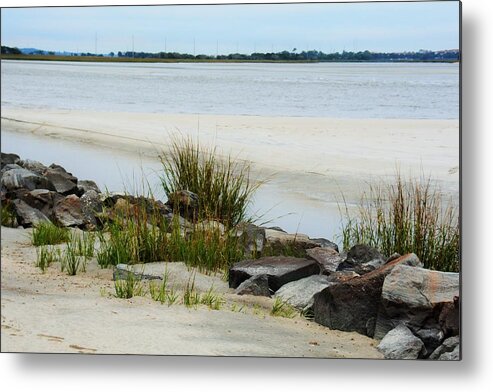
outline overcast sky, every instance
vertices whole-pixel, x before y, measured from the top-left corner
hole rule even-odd
[[[47,50],[93,52],[103,53],[132,50],[132,39],[135,50],[148,52],[171,51],[193,53],[195,40],[195,54],[209,54],[239,52],[244,53],[289,50],[317,49],[325,52],[370,50],[375,51],[405,51],[455,49],[459,47],[459,3],[455,1],[438,1],[417,3],[380,3],[244,5],[105,7],[84,8],[80,7],[2,9],[1,22],[2,45],[21,47],[32,47]]]

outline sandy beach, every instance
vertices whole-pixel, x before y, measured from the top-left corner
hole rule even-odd
[[[356,202],[360,191],[368,181],[392,177],[397,167],[406,175],[431,174],[447,193],[458,197],[459,166],[459,125],[457,120],[350,120],[319,118],[148,114],[2,108],[2,130],[27,135],[35,135],[47,140],[68,140],[90,146],[123,152],[129,156],[155,159],[158,152],[166,149],[173,134],[198,137],[203,144],[218,146],[219,151],[253,161],[255,176],[272,176],[272,181],[297,203],[311,203],[320,208],[330,195],[343,191],[349,202]],[[265,316],[222,310],[216,313],[207,309],[190,310],[181,305],[168,308],[146,298],[135,297],[129,300],[122,300],[105,294],[114,291],[110,270],[100,270],[94,259],[86,274],[70,278],[52,266],[45,275],[34,266],[36,256],[34,247],[29,245],[28,230],[2,228],[2,351],[212,355],[381,358],[374,341],[358,334],[333,331],[298,317],[294,320],[275,318],[267,315],[271,300],[264,303]],[[215,287],[221,287],[227,299],[239,301],[219,280]]]
[[[1,324],[1,352],[30,352],[108,354],[202,355],[299,357],[362,358],[382,358],[381,354],[376,350],[376,341],[356,333],[333,331],[299,317],[289,319],[269,316],[273,299],[234,295],[220,278],[197,274],[205,289],[211,284],[225,296],[227,302],[221,310],[215,311],[202,306],[197,309],[190,309],[178,304],[169,307],[153,301],[148,297],[135,297],[129,300],[119,299],[113,296],[114,292],[111,269],[100,269],[94,260],[88,264],[87,272],[72,277],[60,272],[59,265],[52,265],[44,274],[34,266],[36,255],[35,249],[30,243],[29,230],[1,228],[2,245],[1,271],[2,275]],[[190,272],[178,265],[169,264],[175,282],[185,284]],[[233,302],[246,308],[241,312],[230,311]],[[258,311],[252,309],[252,303],[258,303]]]

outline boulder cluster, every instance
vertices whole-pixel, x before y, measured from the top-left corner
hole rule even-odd
[[[311,238],[303,234],[290,234],[278,227],[260,227],[247,222],[237,225],[234,232],[251,258],[236,263],[229,269],[229,286],[239,295],[278,297],[318,323],[331,329],[355,332],[380,340],[378,347],[386,359],[421,359],[460,360],[460,346],[459,329],[460,325],[459,274],[424,269],[421,262],[415,254],[383,256],[378,250],[363,244],[355,245],[346,252],[340,252],[336,244],[324,238]],[[146,198],[119,194],[102,194],[94,181],[80,180],[60,166],[53,164],[48,167],[37,161],[23,160],[16,154],[1,153],[0,195],[3,215],[5,205],[10,208],[15,217],[11,226],[31,227],[39,222],[50,221],[60,226],[92,230],[101,226],[104,221],[121,210],[130,211],[134,206],[144,207],[150,214],[155,212],[172,220],[173,212],[179,213],[180,225],[185,231],[193,225],[225,231],[222,224],[215,221],[197,222],[198,197],[193,193],[185,190],[169,195],[167,203]]]

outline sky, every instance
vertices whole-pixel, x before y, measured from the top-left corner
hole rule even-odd
[[[459,45],[459,3],[455,1],[437,1],[433,2],[421,2],[293,4],[150,6],[31,8],[1,8],[1,44],[21,48],[33,48],[58,51],[104,53],[123,51],[152,52],[162,51],[213,55],[217,54],[287,51],[319,50],[325,52],[370,50],[376,52],[458,49]]]

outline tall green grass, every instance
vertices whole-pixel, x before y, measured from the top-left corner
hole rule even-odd
[[[11,202],[7,200],[3,201],[2,201],[0,208],[1,220],[1,226],[10,227],[15,227],[17,222],[17,218]]]
[[[163,152],[160,157],[163,170],[161,178],[162,187],[167,195],[180,190],[188,190],[198,195],[198,211],[200,220],[211,219],[218,220],[227,227],[232,227],[243,221],[247,220],[247,208],[253,195],[262,183],[254,183],[250,178],[250,166],[247,162],[233,159],[230,155],[224,158],[220,157],[215,148],[205,148],[189,139],[174,139],[169,152]]]
[[[32,233],[31,239],[34,246],[52,245],[58,244],[70,241],[71,238],[69,229],[64,227],[59,227],[50,222],[41,222],[34,227]]]
[[[367,244],[378,249],[384,254],[389,255],[395,252],[402,254],[414,252],[424,264],[425,268],[446,271],[459,271],[460,238],[458,210],[452,201],[444,202],[443,197],[438,188],[432,183],[431,179],[423,180],[406,180],[398,173],[393,184],[370,186],[369,191],[362,196],[361,203],[356,214],[349,214],[347,204],[341,218],[344,222],[342,229],[342,235],[343,245],[345,249],[359,243]]]

